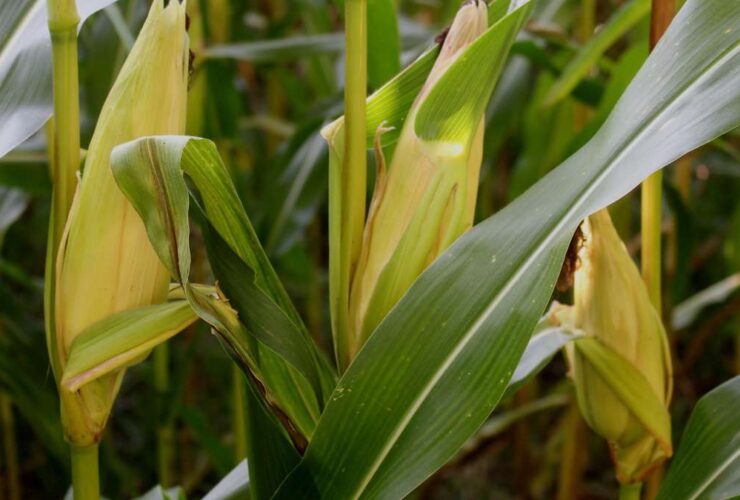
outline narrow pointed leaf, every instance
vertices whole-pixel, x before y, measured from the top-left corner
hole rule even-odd
[[[281,486],[277,498],[404,496],[444,464],[487,418],[505,390],[537,321],[549,299],[573,233],[582,219],[626,194],[650,173],[740,124],[740,3],[721,0],[688,0],[594,139],[506,208],[465,234],[422,275],[371,336],[336,387],[301,463]]]

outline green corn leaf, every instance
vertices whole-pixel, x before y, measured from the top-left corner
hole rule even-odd
[[[586,44],[582,46],[551,88],[549,93],[545,100],[544,106],[550,106],[564,98],[573,90],[586,75],[589,69],[595,65],[604,52],[628,31],[649,14],[651,5],[650,0],[633,0],[623,5],[609,20]]]
[[[0,159],[43,126],[52,114],[51,48],[47,23],[46,0],[9,0],[2,5],[3,13],[0,22],[0,123],[4,124],[0,132]],[[80,0],[78,6],[81,22],[95,12],[110,4],[115,0]]]
[[[665,450],[671,450],[671,433],[670,416],[665,406],[655,393],[643,375],[628,361],[594,337],[584,337],[575,341],[576,352],[588,360],[589,364],[611,388],[616,395],[649,432],[653,435]]]
[[[149,237],[162,261],[182,285],[186,297],[197,314],[214,328],[230,353],[245,369],[267,386],[268,393],[298,427],[301,434],[310,436],[327,392],[333,387],[333,373],[314,345],[261,247],[225,167],[211,141],[185,137],[159,137],[141,139],[118,147],[113,152],[112,163],[117,182],[144,220]],[[184,174],[197,188],[197,208],[207,221],[205,228],[210,248],[223,256],[214,270],[224,287],[234,295],[234,308],[225,301],[220,292],[216,296],[190,284],[189,218],[189,196]]]
[[[609,81],[597,106],[593,117],[573,139],[568,148],[568,154],[572,154],[585,144],[598,130],[607,118],[621,95],[635,76],[647,57],[648,53],[648,44],[646,40],[638,40],[623,54],[611,73]],[[567,101],[562,101],[553,105],[553,109],[566,104]]]
[[[196,321],[197,317],[186,300],[180,300],[172,302],[123,311],[95,323],[86,329],[73,341],[61,381],[61,385],[71,392],[76,392],[84,385],[103,376],[117,371],[142,361],[156,346],[166,341]]]
[[[257,391],[253,382],[248,380],[245,399],[247,422],[247,436],[248,444],[247,459],[249,467],[250,493],[253,500],[269,499],[285,477],[300,460],[300,456],[285,433],[267,407]]]
[[[368,83],[373,88],[379,88],[396,74],[400,68],[400,56],[401,48],[396,8],[394,0],[367,0],[368,49]]]
[[[740,494],[740,375],[724,383],[701,398],[690,417],[676,453],[658,495],[658,500],[672,500],[676,499],[695,500],[702,499],[713,500],[737,498]]]
[[[623,196],[649,174],[695,148],[732,129],[740,123],[740,3],[721,0],[688,0],[598,133],[585,146],[503,210],[465,234],[422,275],[371,336],[335,388],[303,459],[277,492],[277,498],[314,498],[403,497],[444,464],[487,418],[505,390],[532,332],[550,297],[573,233],[583,218]]]

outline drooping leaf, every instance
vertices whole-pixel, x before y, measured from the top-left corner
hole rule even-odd
[[[443,464],[486,419],[504,391],[525,348],[527,339],[548,301],[574,230],[583,218],[623,196],[650,173],[740,124],[740,31],[734,28],[740,20],[740,4],[717,0],[688,0],[662,39],[593,140],[502,211],[464,235],[424,273],[374,332],[336,387],[301,463],[281,486],[277,498],[404,496]],[[681,64],[676,63],[675,54],[681,54]]]
[[[711,391],[700,399],[690,418],[657,498],[661,500],[684,499],[688,500],[703,499],[713,500],[737,498],[740,494],[740,377],[735,377]]]
[[[116,148],[111,159],[117,182],[144,220],[149,237],[162,261],[183,287],[186,297],[197,314],[214,328],[232,356],[265,386],[268,393],[304,436],[310,436],[324,400],[334,383],[332,371],[311,340],[293,305],[265,255],[228,174],[212,141],[183,137],[143,138]],[[214,296],[189,283],[190,263],[188,207],[190,203],[185,173],[196,188],[197,211],[206,222],[204,229],[210,250],[219,254],[214,270],[224,289],[232,294],[234,303],[230,305],[220,291]]]
[[[52,114],[51,46],[47,23],[46,0],[8,0],[2,5],[3,13],[0,22],[0,121],[3,125],[0,131],[0,157],[4,156],[43,126]],[[82,22],[90,15],[116,0],[79,0],[78,5],[79,14]]]

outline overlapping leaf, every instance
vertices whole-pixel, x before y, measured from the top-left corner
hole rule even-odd
[[[404,496],[448,459],[486,418],[502,394],[525,347],[527,339],[549,299],[571,236],[581,219],[624,195],[646,176],[694,148],[739,125],[740,116],[740,4],[718,0],[689,0],[604,124],[589,143],[504,210],[464,235],[419,278],[413,287],[377,329],[338,384],[303,459],[278,492],[278,498]]]
[[[289,424],[297,426],[297,432],[307,437],[311,435],[324,401],[334,382],[331,370],[310,339],[296,311],[265,255],[213,143],[207,140],[184,137],[158,137],[141,139],[115,148],[112,163],[117,182],[144,220],[150,238],[161,260],[182,285],[186,297],[197,314],[213,327],[230,352],[250,374],[256,377],[263,386],[269,399],[287,414]],[[215,296],[190,283],[189,212],[189,195],[184,172],[197,189],[197,212],[204,221],[204,230],[215,274],[230,303],[218,292]]]

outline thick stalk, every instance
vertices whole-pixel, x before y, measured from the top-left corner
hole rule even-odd
[[[232,371],[233,387],[233,394],[232,425],[234,437],[234,448],[236,463],[240,462],[247,457],[247,435],[245,405],[246,403],[246,382],[242,373],[238,367],[234,366]]]
[[[660,313],[662,309],[661,292],[661,245],[662,199],[662,171],[657,171],[644,181],[641,188],[641,232],[642,238],[641,261],[641,271],[652,303],[656,310]]]
[[[52,42],[54,117],[54,133],[52,167],[53,192],[52,221],[53,229],[51,233],[50,250],[55,256],[76,188],[76,175],[80,165],[79,104],[78,62],[77,47],[77,29],[79,18],[74,0],[49,0],[47,6],[49,13],[49,20],[48,24]]]
[[[360,252],[365,215],[367,177],[366,128],[367,56],[367,0],[345,0],[345,29],[346,49],[344,102],[345,108],[345,154],[343,167],[342,192],[344,213],[342,215],[342,259],[350,268],[342,270],[347,273],[347,283],[351,283],[355,262]],[[358,347],[358,339],[350,338],[348,343],[351,351],[346,355],[340,353],[340,369],[346,368]],[[347,284],[346,295],[341,302],[345,306],[349,304],[349,284]]]
[[[644,181],[642,185],[641,213],[642,229],[642,250],[641,254],[642,274],[650,295],[651,300],[657,311],[661,312],[661,226],[662,194],[662,171],[658,170]],[[670,23],[675,9],[675,0],[652,0],[651,28],[650,33],[650,50],[654,48]]]
[[[74,500],[99,500],[98,450],[98,445],[86,447],[77,447],[72,444],[71,449],[72,483]]]
[[[642,275],[647,287],[651,301],[658,313],[662,315],[661,254],[662,186],[662,170],[658,170],[644,181],[642,185],[641,214],[641,232],[642,240],[641,263]],[[675,0],[652,0],[650,39],[650,50],[652,51],[670,24],[675,11]],[[662,476],[662,468],[658,468],[647,481],[646,499],[652,499],[657,494]],[[639,498],[640,491],[635,496],[630,498]]]
[[[641,496],[642,483],[638,483],[634,484],[628,484],[620,485],[619,496],[619,500],[640,500]]]
[[[7,486],[8,496],[9,500],[21,500],[21,490],[20,473],[19,469],[17,444],[14,419],[12,408],[12,403],[9,397],[5,394],[0,393],[0,419],[2,423],[2,433],[4,444],[4,455],[6,468]]]
[[[50,356],[56,377],[61,376],[61,362],[56,346],[53,303],[55,292],[55,259],[76,188],[76,177],[80,161],[78,61],[77,48],[77,29],[79,21],[75,0],[47,0],[48,24],[52,46],[54,123],[52,146],[52,157],[50,161],[53,189],[46,265],[45,316]],[[71,456],[73,484],[76,500],[95,500],[99,498],[97,446],[79,448],[71,445]]]
[[[174,431],[171,419],[167,418],[168,412],[165,406],[168,399],[168,393],[170,389],[169,356],[169,347],[167,343],[163,343],[154,350],[153,362],[154,366],[154,383],[159,409],[159,421],[157,427],[157,443],[158,477],[160,485],[168,487],[174,484],[173,467],[175,454],[174,445]]]

